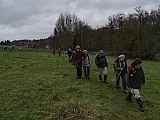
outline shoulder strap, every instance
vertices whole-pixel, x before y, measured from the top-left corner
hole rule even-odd
[[[118,58],[114,60],[116,61],[113,61],[119,63],[119,59]]]

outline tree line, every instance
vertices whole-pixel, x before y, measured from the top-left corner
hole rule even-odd
[[[159,51],[160,47],[160,7],[156,10],[152,10],[149,12],[145,10],[143,10],[139,7],[133,8],[135,9],[135,13],[130,14],[126,15],[122,13],[120,13],[108,17],[108,22],[104,26],[94,29],[89,26],[87,22],[83,21],[79,18],[78,18],[76,14],[66,13],[61,13],[56,22],[54,30],[54,34],[48,38],[54,48],[58,48],[58,47],[62,48],[66,50],[70,47],[74,49],[77,44],[83,48],[81,49],[87,49],[90,51],[103,49],[108,53],[113,54],[117,54],[122,53],[130,57],[131,58],[139,57],[143,59],[153,59],[154,55]]]
[[[31,41],[29,46],[37,48],[44,47],[44,45],[48,45],[52,48],[55,49],[60,48],[64,50],[68,50],[68,48],[70,48],[74,49],[77,44],[81,46],[82,49],[86,49],[89,51],[98,51],[102,48],[106,53],[111,54],[117,54],[122,53],[126,55],[131,58],[139,57],[142,59],[152,59],[155,55],[160,49],[160,5],[159,8],[156,10],[153,9],[149,12],[139,7],[133,8],[135,9],[135,13],[128,13],[130,14],[126,15],[123,13],[119,13],[108,17],[108,20],[106,20],[106,24],[103,26],[95,28],[92,28],[85,20],[81,20],[75,13],[71,14],[72,13],[60,13],[60,14],[55,24],[55,26],[54,31],[52,35],[45,39]]]

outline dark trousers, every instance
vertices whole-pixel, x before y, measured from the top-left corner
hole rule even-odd
[[[83,68],[84,72],[84,76],[87,77],[89,77],[90,73],[90,66],[84,66]]]
[[[123,90],[126,90],[126,76],[125,71],[121,71],[123,72],[119,75],[121,76],[116,75],[116,88],[119,89],[119,86],[120,76],[122,79]]]
[[[71,63],[71,58],[70,60],[71,56],[72,55],[68,55],[69,60]]]
[[[81,77],[82,75],[82,68],[81,67],[77,67],[76,65],[77,73],[77,77]]]

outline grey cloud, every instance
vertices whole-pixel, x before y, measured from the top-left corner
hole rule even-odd
[[[105,25],[107,21],[108,16],[119,13],[119,12],[123,12],[126,14],[130,12],[135,12],[134,8],[142,5],[142,9],[147,10],[153,9],[157,9],[160,3],[159,0],[141,1],[143,0],[120,0],[122,1],[116,0],[0,0],[0,40],[9,39],[14,40],[12,39],[25,38],[43,38],[47,37],[51,34],[53,33],[53,28],[54,30],[55,23],[60,13],[65,12],[76,13],[79,18],[83,20],[84,19],[93,27]]]

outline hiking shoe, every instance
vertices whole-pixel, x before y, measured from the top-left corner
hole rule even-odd
[[[138,102],[139,110],[142,112],[146,111],[145,110],[143,107],[140,97],[138,98],[136,98],[137,104]]]
[[[119,87],[117,88],[116,89],[116,90],[120,90],[122,88]]]
[[[128,97],[127,95],[126,99],[128,102],[133,102],[132,99],[133,94],[130,92],[129,91]]]
[[[128,94],[127,90],[124,90],[124,94]]]
[[[139,110],[142,112],[146,111],[145,110],[143,107],[139,107]]]
[[[134,102],[133,101],[132,99],[127,97],[126,100],[126,101],[130,102]]]
[[[77,76],[76,79],[81,79],[81,77]]]
[[[108,84],[108,81],[104,81],[103,83]]]

